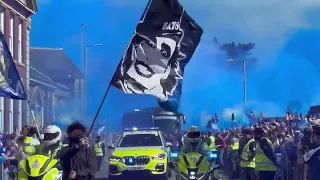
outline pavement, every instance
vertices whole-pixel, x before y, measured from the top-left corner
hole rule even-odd
[[[100,171],[96,173],[96,180],[108,180],[108,165],[106,161],[102,164]],[[225,174],[223,170],[219,170],[219,180],[229,180],[231,179],[227,177],[229,176]],[[175,177],[172,177],[168,180],[175,180]]]

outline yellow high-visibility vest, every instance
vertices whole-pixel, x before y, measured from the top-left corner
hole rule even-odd
[[[272,161],[266,156],[264,152],[261,148],[259,144],[258,143],[256,158],[255,160],[256,164],[256,170],[259,171],[276,171],[276,167]],[[272,143],[269,139],[264,137],[264,138],[261,139],[266,139],[268,143],[271,147],[273,147]]]
[[[209,137],[211,141],[209,148],[210,151],[217,151],[215,143],[215,137],[211,136]]]
[[[100,143],[95,143],[94,145],[94,149],[96,153],[96,156],[99,157],[103,156],[102,142],[98,142]]]
[[[234,145],[233,143],[233,148],[231,149],[235,150],[239,150],[239,145],[240,147],[239,140],[240,139],[234,138],[233,137]]]
[[[252,139],[250,140],[249,140],[247,144],[244,147],[242,151],[241,158],[245,160],[248,160],[249,159],[250,151],[249,146],[250,148],[250,143],[255,141]],[[244,168],[248,167],[251,168],[255,168],[256,164],[255,166],[255,159],[254,157],[252,161],[245,161],[241,160],[240,165],[240,167],[244,167]]]
[[[23,152],[28,155],[31,156],[35,154],[35,148],[32,144],[32,143],[33,138],[31,137],[27,137],[29,136],[25,137],[23,147]]]

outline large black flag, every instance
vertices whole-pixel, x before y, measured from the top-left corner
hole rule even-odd
[[[129,94],[147,94],[155,96],[161,102],[165,102],[159,104],[163,107],[171,104],[171,100],[178,106],[180,100],[184,68],[191,58],[198,44],[203,33],[202,29],[185,11],[181,4],[176,0],[151,0],[148,5],[138,25],[131,41],[113,78],[113,85],[118,88]]]
[[[26,100],[27,99],[27,95],[25,91],[24,87],[21,81],[19,74],[17,70],[11,54],[6,42],[4,36],[2,32],[0,32],[0,97],[4,97],[12,99]]]

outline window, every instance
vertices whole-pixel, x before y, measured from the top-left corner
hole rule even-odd
[[[14,24],[13,17],[11,17],[10,20],[10,27],[9,42],[9,49],[11,53],[12,56],[13,53],[13,30],[14,26],[13,28]]]
[[[19,21],[18,32],[19,30],[18,35],[18,62],[21,63],[23,62],[22,57],[23,59],[22,52],[22,46],[23,48],[22,43],[22,23],[20,22]]]
[[[2,32],[3,34],[4,32],[4,13],[3,9],[0,9],[0,29]]]
[[[155,135],[156,134],[133,134],[129,135],[126,135],[121,138],[118,145],[120,147],[135,147],[152,146],[162,146],[162,145],[160,137]]]
[[[4,110],[4,98],[2,97],[0,97],[0,131],[4,131],[4,112],[3,114]]]
[[[22,105],[22,100],[18,100],[18,128],[17,126],[18,130],[22,129],[22,110],[23,108],[22,107],[23,103]]]
[[[10,103],[9,114],[9,133],[13,133],[14,132],[14,128],[12,127],[14,127],[13,114],[13,109],[14,105],[13,107],[14,102],[13,104],[13,99],[10,99]]]

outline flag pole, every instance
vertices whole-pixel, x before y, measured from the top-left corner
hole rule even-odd
[[[105,101],[110,90],[112,84],[112,80],[111,80],[105,93],[99,106],[96,113],[92,123],[89,129],[88,134],[89,136],[91,132],[96,121],[97,120],[100,113],[103,105]]]
[[[29,100],[27,100],[27,101],[29,108],[30,111],[32,115],[34,121],[36,121],[35,115],[33,110],[32,109],[31,104]],[[36,125],[37,132],[38,136],[40,142],[41,141],[39,128],[37,123]]]

